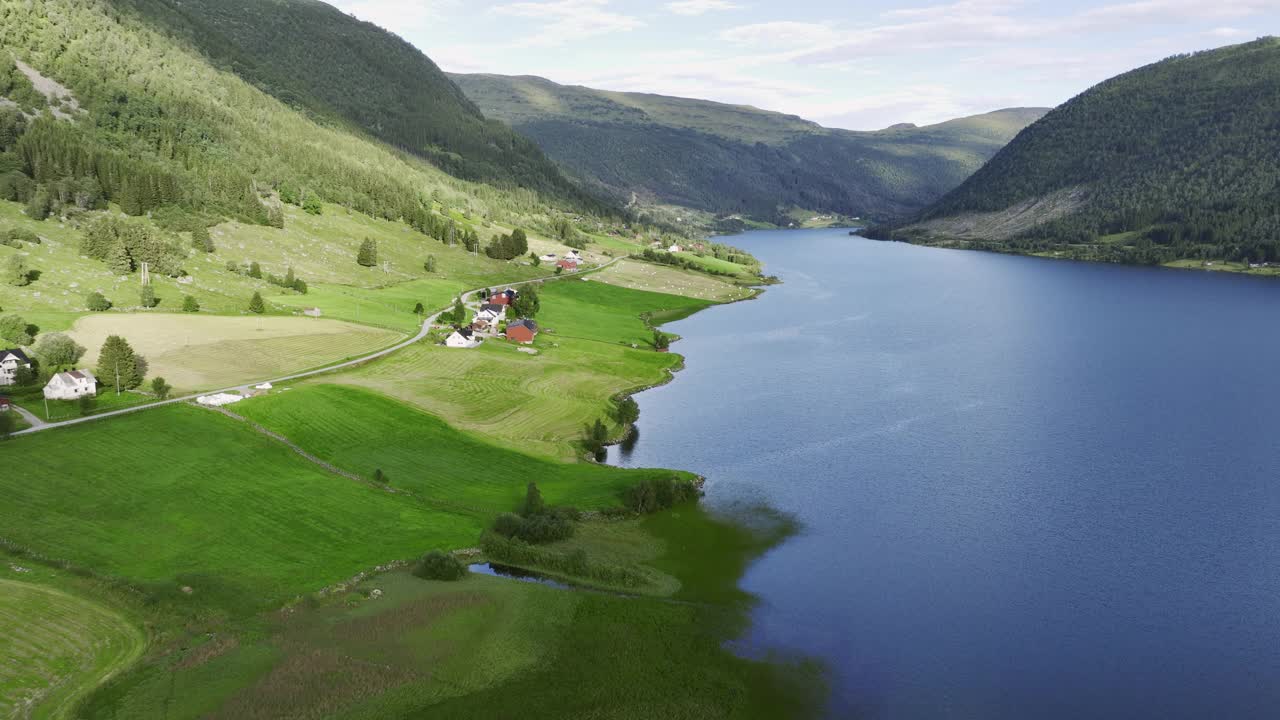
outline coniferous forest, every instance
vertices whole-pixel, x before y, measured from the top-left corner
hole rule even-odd
[[[1084,199],[1074,208],[1011,237],[976,240],[970,246],[1031,252],[1053,250],[1074,258],[1157,264],[1185,258],[1265,262],[1280,261],[1280,39],[1266,38],[1247,44],[1171,58],[1106,81],[1059,107],[1025,130],[970,179],[916,218],[927,222],[968,213],[997,212],[1059,192],[1074,190]],[[914,223],[901,228],[879,228],[879,237],[918,238]]]

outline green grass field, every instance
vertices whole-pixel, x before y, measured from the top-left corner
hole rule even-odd
[[[752,290],[706,274],[663,265],[633,260],[623,260],[591,276],[592,280],[632,289],[678,295],[698,299],[721,302],[736,300],[750,296]]]
[[[323,382],[353,385],[372,389],[430,412],[454,426],[531,454],[567,459],[578,457],[577,443],[585,425],[612,412],[609,398],[619,392],[662,382],[679,361],[677,356],[593,341],[541,335],[536,356],[527,354],[502,341],[489,341],[475,349],[463,351],[421,343],[364,366],[324,378]]]
[[[434,510],[405,496],[392,495],[325,471],[241,423],[203,409],[175,405],[106,421],[22,437],[0,444],[0,461],[26,470],[0,476],[0,492],[7,504],[0,518],[0,537],[93,571],[150,586],[158,595],[181,598],[179,587],[191,586],[190,605],[241,614],[276,606],[299,594],[310,592],[383,562],[415,556],[428,549],[464,546],[473,542],[482,526],[475,518]]]
[[[647,347],[653,342],[653,332],[640,316],[651,313],[691,313],[712,305],[709,301],[682,296],[631,289],[594,281],[569,280],[544,284],[540,295],[542,307],[538,320],[541,326],[556,337],[564,336],[613,343],[634,344]]]
[[[387,397],[357,388],[323,384],[314,384],[236,404],[234,411],[286,437],[333,465],[369,478],[380,468],[394,487],[409,490],[428,504],[473,513],[486,520],[500,513],[516,509],[530,481],[536,482],[548,502],[590,509],[618,506],[621,490],[647,477],[672,476],[672,471],[628,471],[607,466],[558,463],[532,457],[455,430],[437,418]]]
[[[801,718],[810,715],[818,676],[814,668],[773,665],[737,658],[723,642],[742,624],[748,606],[732,574],[777,540],[777,533],[752,534],[713,518],[691,505],[639,521],[586,524],[573,544],[609,561],[642,562],[671,571],[683,602],[564,590],[475,574],[457,583],[421,581],[401,571],[375,577],[317,607],[269,616],[249,630],[230,629],[167,650],[95,696],[87,709],[91,716],[150,717],[169,697],[168,718],[260,718],[291,717],[355,719],[513,717],[702,718]],[[690,541],[706,546],[697,562],[677,557],[691,553]]]
[[[71,718],[75,703],[108,677],[128,667],[142,654],[147,639],[141,631],[111,609],[55,589],[17,581],[0,579],[0,718]]]

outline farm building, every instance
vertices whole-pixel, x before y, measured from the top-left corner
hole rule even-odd
[[[471,328],[463,328],[456,329],[446,340],[445,345],[451,348],[471,348],[479,345],[479,340]]]
[[[73,400],[87,396],[91,397],[96,395],[97,380],[88,370],[73,370],[71,371],[58,373],[53,376],[43,390],[44,398],[54,400]]]
[[[673,244],[668,248],[668,252],[673,253],[677,253],[682,252],[682,247],[677,244]]]
[[[10,399],[6,397],[0,397],[0,413],[4,413],[9,412],[12,408],[12,403]]]
[[[578,266],[577,262],[565,258],[557,263],[557,267],[567,271],[573,272],[577,270]]]
[[[529,344],[533,343],[538,333],[538,329],[537,324],[532,320],[526,319],[522,319],[513,322],[508,325],[506,331],[506,339],[523,344]]]
[[[483,320],[491,324],[496,322],[505,316],[506,306],[490,303],[483,304],[475,317],[476,321]]]
[[[558,260],[558,256],[553,253],[549,253],[544,255],[540,259],[544,262],[554,262]]]
[[[19,368],[31,369],[31,362],[21,349],[17,349],[0,350],[0,386],[11,385],[15,384],[15,377]]]
[[[577,250],[571,250],[565,255],[564,259],[576,263],[582,262],[583,258]]]

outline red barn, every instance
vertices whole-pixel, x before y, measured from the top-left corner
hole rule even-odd
[[[538,328],[534,321],[526,319],[521,319],[508,324],[506,331],[506,339],[523,344],[532,344],[538,333]]]

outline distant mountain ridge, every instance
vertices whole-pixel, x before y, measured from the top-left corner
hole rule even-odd
[[[545,152],[589,188],[626,202],[633,194],[652,203],[677,205],[723,214],[736,213],[774,222],[792,208],[884,219],[911,214],[938,198],[969,176],[1020,130],[1046,112],[1037,108],[1009,109],[926,127],[897,127],[871,133],[831,129],[795,116],[708,101],[649,94],[613,92],[558,84],[540,77],[450,74],[450,78],[490,117],[500,118],[537,142]]]
[[[1145,263],[1221,259],[1259,263],[1280,261],[1280,39],[1264,38],[1250,43],[1166,59],[1107,80],[1057,108],[1023,131],[982,169],[908,224],[875,230],[882,237],[1025,252],[1050,252],[1067,257]]]

